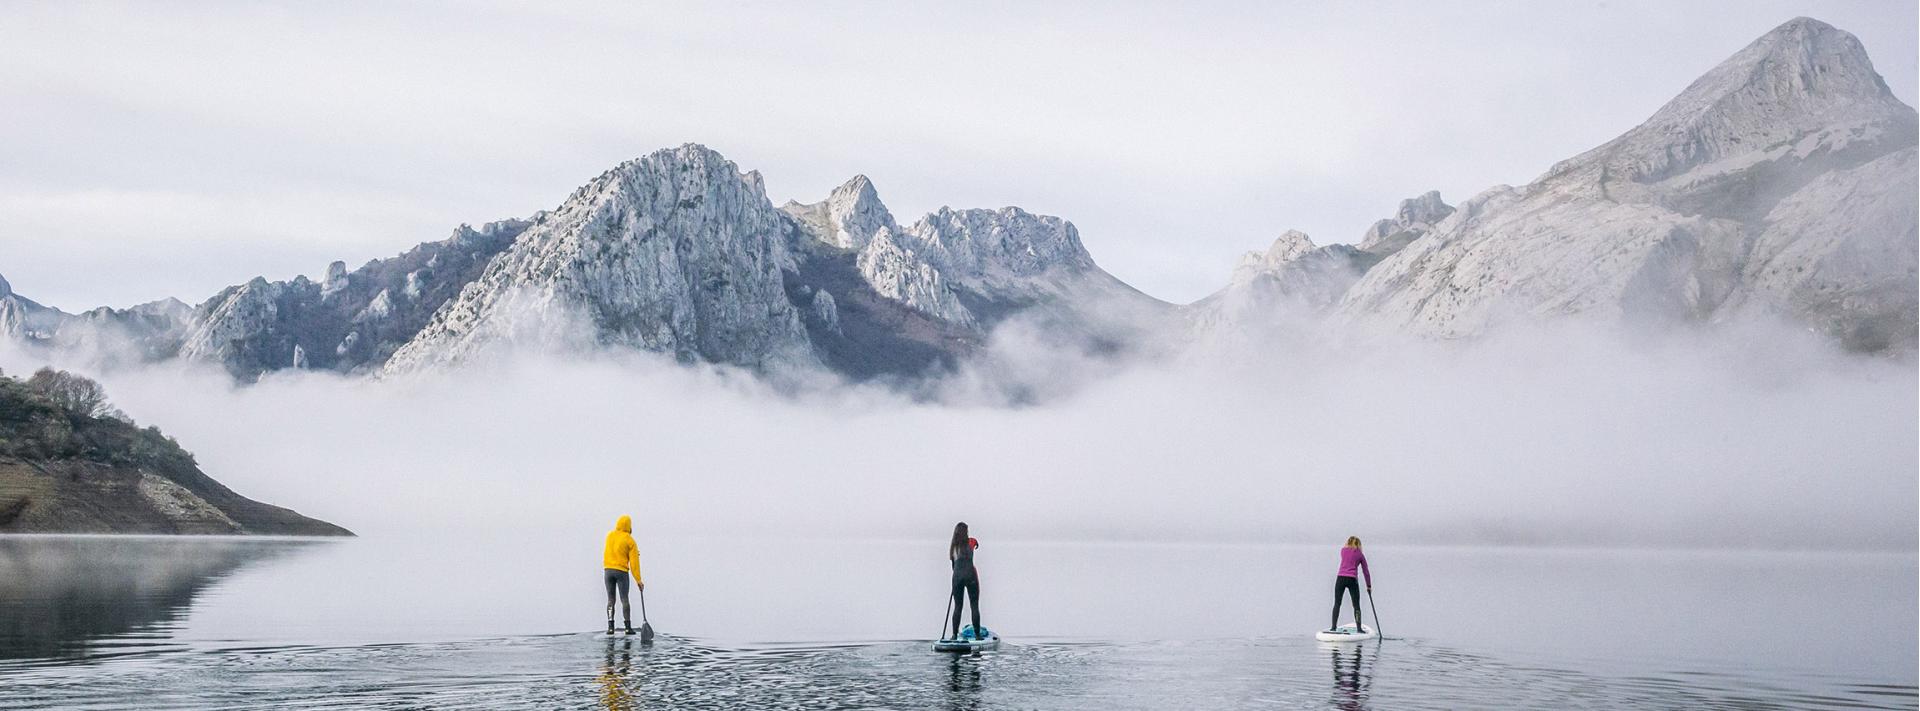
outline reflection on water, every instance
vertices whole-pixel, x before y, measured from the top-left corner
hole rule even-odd
[[[166,643],[166,628],[181,617],[203,589],[244,566],[314,545],[317,541],[275,539],[81,536],[0,536],[0,659],[54,658],[71,659]]]
[[[1363,672],[1367,644],[1328,645],[1331,649],[1335,695],[1334,707],[1346,711],[1357,711],[1367,708],[1367,687],[1371,684],[1370,674]]]
[[[982,656],[982,652],[970,655],[952,655],[947,665],[947,701],[945,708],[957,710],[969,710],[979,708],[979,695],[982,688],[982,673],[978,661]]]
[[[617,637],[611,636],[607,637],[605,657],[598,679],[600,707],[609,711],[629,711],[634,708],[635,693],[629,685],[634,643],[633,638],[622,635]]]
[[[1322,577],[1258,586],[1240,584],[1265,570],[1322,569],[1327,550],[996,544],[997,628],[1025,630],[995,651],[966,656],[934,653],[927,638],[931,593],[944,593],[944,560],[915,545],[846,542],[801,556],[763,544],[658,544],[649,576],[662,635],[649,647],[633,636],[554,632],[599,624],[603,592],[594,562],[553,554],[578,540],[342,541],[37,537],[0,539],[0,708],[13,709],[907,708],[949,709],[1314,708],[1347,710],[1425,708],[1914,708],[1912,556],[1697,555],[1678,561],[1608,551],[1396,550],[1397,637],[1362,645],[1327,645],[1310,637],[1324,618]],[[1812,611],[1885,622],[1882,638],[1858,637],[1861,655],[1836,664],[1799,621]],[[1671,639],[1657,611],[1672,608],[1676,594],[1725,640]],[[1827,594],[1836,570],[1863,581],[1851,604]],[[1113,571],[1130,567],[1165,572],[1113,586]],[[740,642],[740,630],[788,631],[773,642]],[[756,591],[801,578],[824,581],[764,597]],[[856,630],[847,641],[820,644],[817,629]],[[1489,597],[1485,581],[1496,578],[1525,593]],[[1580,655],[1541,651],[1540,642],[1582,648]],[[1497,639],[1485,635],[1496,613],[1503,619]],[[478,572],[450,587],[450,571]]]

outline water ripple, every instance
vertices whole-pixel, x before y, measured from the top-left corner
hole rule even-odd
[[[99,659],[83,666],[54,662],[8,665],[0,706],[21,709],[325,709],[682,708],[935,709],[1293,708],[1366,709],[1541,708],[1917,708],[1915,686],[1820,678],[1762,678],[1715,670],[1609,676],[1570,669],[1510,663],[1414,639],[1363,646],[1337,646],[1292,639],[1212,640],[1157,643],[1111,643],[1061,640],[1008,644],[995,653],[936,655],[924,640],[822,645],[725,646],[696,639],[664,637],[651,646],[623,636],[568,634],[443,643],[318,647],[239,647],[198,651],[164,651]]]

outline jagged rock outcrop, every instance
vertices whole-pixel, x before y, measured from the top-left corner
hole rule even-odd
[[[617,345],[670,353],[684,360],[762,367],[810,363],[813,355],[799,311],[786,295],[783,274],[798,266],[788,248],[793,222],[768,202],[758,180],[743,175],[734,164],[710,149],[691,144],[624,163],[578,190],[559,208],[542,216],[387,362],[390,373],[463,361],[494,345],[539,343],[548,346]]]
[[[904,245],[893,228],[883,228],[874,234],[858,253],[856,262],[860,275],[876,293],[929,316],[955,324],[971,327],[975,321],[972,314],[961,302],[956,292],[949,287],[941,271],[912,248]]]
[[[1115,296],[1141,303],[1153,301],[1098,270],[1071,223],[1056,217],[1035,215],[1014,206],[998,210],[942,208],[905,227],[898,224],[867,177],[861,174],[835,189],[826,200],[809,204],[790,202],[781,209],[796,220],[803,234],[812,237],[796,249],[805,259],[822,247],[856,250],[855,265],[866,284],[878,295],[948,324],[979,333],[1005,316],[1043,302],[1058,304],[1074,298],[1109,298]]]
[[[1339,309],[1346,319],[1444,338],[1479,334],[1504,318],[1548,318],[1569,315],[1628,322],[1696,322],[1727,318],[1734,311],[1771,310],[1798,318],[1857,348],[1913,350],[1914,199],[1911,163],[1897,157],[1916,145],[1916,113],[1892,96],[1854,37],[1823,23],[1801,17],[1773,30],[1707,73],[1643,124],[1613,141],[1560,164],[1522,188],[1497,187],[1475,198],[1367,273],[1345,296]],[[1882,260],[1869,267],[1859,263],[1867,254]]]
[[[838,187],[823,201],[805,205],[790,200],[781,210],[796,219],[807,233],[820,243],[843,249],[861,249],[880,229],[896,227],[893,216],[881,202],[870,180],[864,175],[858,175]]]
[[[27,343],[51,340],[61,324],[69,317],[56,309],[44,306],[22,295],[13,292],[11,284],[0,276],[0,335]]]
[[[1068,280],[1059,277],[1096,272],[1097,268],[1081,242],[1077,229],[1069,222],[1057,217],[1031,214],[1017,207],[957,210],[945,207],[902,229],[895,239],[937,269],[952,286],[994,299],[1058,294]]]
[[[811,301],[811,318],[818,322],[823,330],[837,334],[845,334],[840,323],[837,305],[834,299],[828,291],[823,289],[815,291]]]
[[[1430,191],[1420,196],[1403,200],[1393,218],[1382,219],[1374,223],[1362,237],[1358,248],[1382,259],[1397,252],[1419,237],[1431,232],[1436,225],[1454,212],[1454,208],[1444,202],[1438,191]]]

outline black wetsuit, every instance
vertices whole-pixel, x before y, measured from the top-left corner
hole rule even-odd
[[[1337,629],[1341,603],[1341,596],[1343,592],[1350,594],[1354,608],[1355,624],[1357,629],[1362,623],[1360,596],[1360,586],[1358,580],[1353,576],[1342,575],[1336,577],[1335,592],[1335,604],[1333,608],[1332,619],[1329,629]]]
[[[962,613],[962,604],[971,599],[972,625],[976,631],[982,629],[979,606],[979,585],[977,573],[973,563],[973,548],[970,540],[961,545],[957,551],[953,551],[954,557],[952,561],[953,570],[951,595],[953,599],[952,620],[953,638],[959,638]]]

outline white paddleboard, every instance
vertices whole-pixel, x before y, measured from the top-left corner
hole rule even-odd
[[[1372,628],[1362,625],[1357,627],[1352,624],[1345,624],[1331,631],[1325,630],[1316,632],[1315,636],[1318,641],[1339,643],[1344,642],[1357,642],[1375,639],[1379,636]]]

